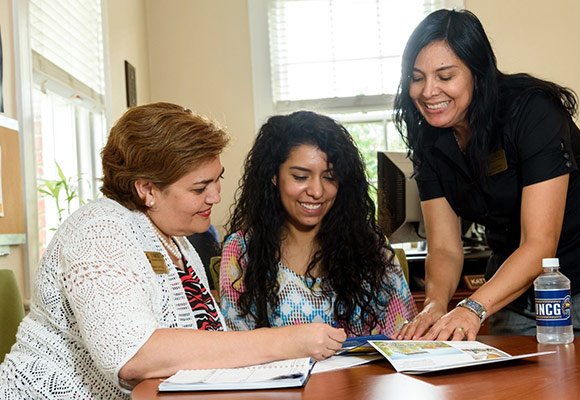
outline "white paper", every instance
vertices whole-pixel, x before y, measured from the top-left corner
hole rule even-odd
[[[312,369],[312,374],[317,373],[324,372],[352,367],[368,363],[377,360],[385,358],[380,354],[368,354],[366,355],[336,355],[322,361],[317,362]]]

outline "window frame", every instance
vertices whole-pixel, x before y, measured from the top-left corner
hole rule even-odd
[[[42,75],[40,82],[36,80],[38,71],[34,71],[33,99],[34,103],[33,108],[38,105],[43,111],[36,110],[35,133],[36,172],[43,171],[43,175],[49,179],[59,179],[54,161],[58,162],[68,180],[77,195],[70,203],[62,198],[60,206],[64,211],[58,212],[52,197],[38,195],[39,213],[39,223],[37,227],[39,234],[39,247],[43,252],[53,235],[52,229],[59,226],[58,216],[65,218],[69,212],[69,204],[71,213],[86,200],[94,199],[98,194],[98,182],[102,175],[99,152],[104,144],[105,132],[105,114],[102,106],[93,106],[89,103],[80,101],[75,97],[63,96],[61,92],[47,88],[54,82]],[[42,179],[37,185],[43,185]]]

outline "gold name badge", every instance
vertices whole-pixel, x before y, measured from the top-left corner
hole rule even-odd
[[[146,255],[150,263],[153,270],[156,274],[164,274],[168,273],[168,268],[166,264],[162,254],[158,252],[145,251],[145,255]]]
[[[503,149],[491,154],[490,159],[489,170],[488,175],[491,176],[507,170],[507,161],[505,152]]]

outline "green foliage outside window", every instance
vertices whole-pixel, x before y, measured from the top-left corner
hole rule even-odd
[[[344,124],[345,126],[354,139],[362,155],[366,165],[366,170],[368,181],[375,185],[377,181],[377,151],[381,151],[385,149],[385,137],[383,123],[374,123],[369,123]]]
[[[377,151],[399,151],[406,152],[407,150],[400,136],[391,121],[386,123],[382,122],[345,123],[344,125],[354,139],[365,162],[367,178],[370,184],[370,194],[376,205],[377,199],[376,187],[378,181],[377,158]]]
[[[71,214],[76,203],[84,204],[85,202],[80,196],[78,192],[78,186],[77,184],[80,178],[80,175],[76,177],[66,177],[58,163],[55,163],[57,168],[59,178],[53,180],[41,179],[37,189],[43,197],[50,199],[55,203],[57,219],[57,226],[49,228],[50,231],[55,231],[65,218]]]

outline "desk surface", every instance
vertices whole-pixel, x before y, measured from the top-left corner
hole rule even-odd
[[[386,360],[353,368],[313,374],[305,387],[297,389],[228,392],[157,393],[158,379],[149,379],[137,385],[132,394],[133,400],[156,399],[184,400],[189,399],[233,399],[238,400],[247,399],[318,400],[322,399],[345,400],[384,399],[435,399],[439,400],[454,399],[462,400],[471,399],[491,399],[529,400],[544,399],[557,400],[577,399],[580,395],[580,338],[576,338],[571,345],[539,345],[534,336],[479,336],[478,340],[514,355],[554,350],[558,353],[538,357],[482,366],[424,375],[407,375],[396,372]]]

